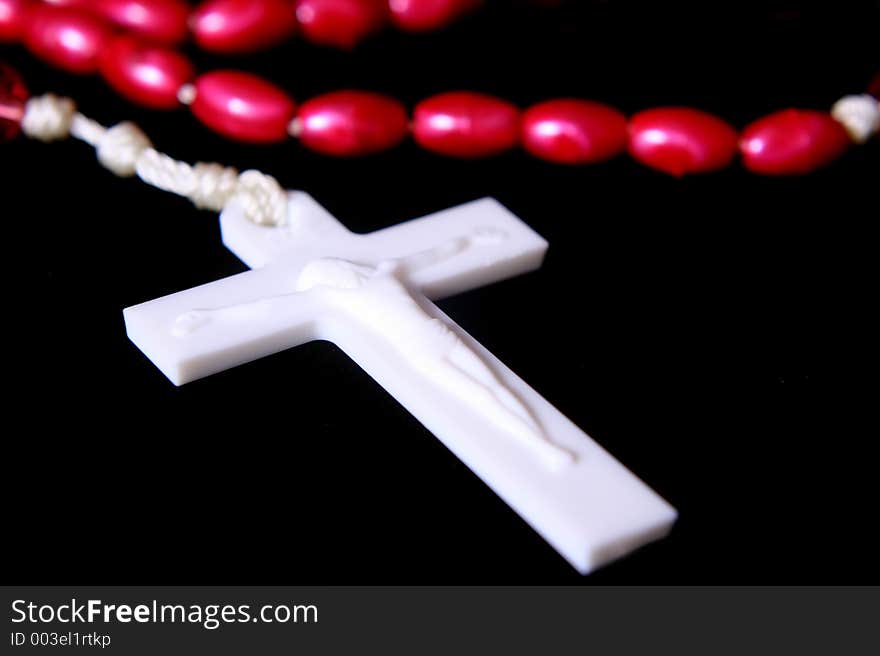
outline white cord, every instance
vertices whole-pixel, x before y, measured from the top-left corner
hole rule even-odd
[[[108,129],[77,112],[72,100],[48,94],[28,100],[21,125],[23,132],[30,137],[48,142],[73,136],[95,147],[99,162],[118,176],[126,177],[136,175],[147,184],[189,198],[197,207],[220,211],[231,201],[239,203],[250,220],[260,225],[277,226],[285,222],[287,210],[287,198],[285,192],[273,177],[254,170],[239,172],[233,168],[214,163],[198,163],[192,166],[155,150],[146,135],[133,123],[123,122]]]

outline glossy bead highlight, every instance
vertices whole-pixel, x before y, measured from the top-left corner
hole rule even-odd
[[[382,0],[301,0],[297,3],[296,14],[304,37],[314,43],[345,49],[351,49],[371,34],[379,30],[387,23],[388,17],[387,4]]]
[[[19,133],[26,103],[29,97],[28,91],[21,77],[15,69],[0,60],[0,143],[11,140]]]
[[[176,44],[184,40],[187,35],[187,22],[189,14],[189,6],[181,0],[93,0],[92,7],[94,11],[112,24],[130,33],[159,43]]]
[[[397,27],[406,31],[419,32],[429,31],[443,28],[480,3],[473,0],[389,0],[389,6],[392,20]]]
[[[513,147],[519,142],[520,113],[517,107],[506,101],[487,95],[471,92],[449,92],[428,98],[416,106],[413,119],[413,135],[418,144],[426,149],[440,154],[465,158],[483,157],[500,153]]]
[[[338,156],[361,156],[388,149],[400,143],[408,133],[408,117],[404,106],[396,100],[379,94],[361,91],[340,91],[316,97],[303,104],[298,114],[299,138],[306,147],[323,154]]]
[[[0,43],[9,43],[18,41],[22,34],[24,27],[27,8],[28,4],[27,0],[0,0]]]
[[[276,44],[292,36],[296,31],[296,22],[293,0],[209,0],[200,5],[192,16],[191,25],[194,38],[197,44],[204,49],[209,51],[228,54],[253,52]]]
[[[102,53],[99,62],[100,73],[111,87],[127,99],[144,106],[157,109],[172,109],[179,106],[178,92],[182,86],[190,81],[195,75],[194,67],[186,57],[177,51],[160,46],[147,44],[132,36],[121,36],[111,39]]]
[[[695,109],[680,107],[661,107],[642,111],[632,117],[629,126],[629,152],[638,161],[645,165],[677,177],[689,174],[706,173],[721,169],[729,165],[737,151],[737,133],[728,123],[708,113]]]
[[[786,109],[760,118],[745,128],[740,141],[740,148],[744,165],[752,172],[770,175],[795,175],[809,173],[828,164],[840,156],[852,142],[842,125],[825,112],[810,110]]]
[[[49,5],[59,7],[72,7],[90,9],[93,5],[94,0],[42,0],[43,3]]]
[[[112,34],[110,27],[102,19],[78,9],[45,5],[35,5],[27,12],[27,22],[23,34],[23,40],[30,51],[45,61],[68,72],[83,74],[92,73],[97,70],[99,56]]]
[[[280,88],[256,76],[244,72],[220,70],[202,75],[195,81],[195,98],[191,105],[192,113],[206,126],[225,136],[236,140],[255,143],[267,143],[281,141],[288,137],[287,130],[296,110],[295,102]]]
[[[622,113],[604,104],[576,99],[558,99],[539,103],[526,110],[522,119],[522,140],[524,148],[534,156],[553,162],[565,164],[586,164],[606,160],[617,155],[625,149],[627,142],[627,120]]]

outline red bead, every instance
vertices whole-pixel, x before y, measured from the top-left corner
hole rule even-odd
[[[404,106],[396,100],[379,94],[360,91],[340,91],[316,97],[303,104],[298,114],[300,129],[299,138],[308,148],[327,155],[344,156],[354,156],[365,155],[390,148],[398,144],[408,133],[408,117]]]
[[[18,134],[25,107],[29,94],[27,89],[19,74],[11,67],[0,61],[0,143],[10,140]]]
[[[33,53],[53,65],[73,73],[94,73],[97,69],[98,56],[111,36],[111,30],[105,21],[82,10],[66,7],[54,7],[50,5],[34,5],[28,12],[27,23],[23,35],[24,42]]]
[[[201,75],[195,82],[196,97],[191,106],[194,115],[208,127],[223,135],[237,140],[258,143],[278,142],[286,138],[288,126],[295,113],[296,106],[293,100],[280,88],[256,76],[242,72],[221,70]]]
[[[382,28],[386,23],[388,18],[387,5],[381,0],[300,0],[297,5],[296,15],[304,35],[311,42],[350,50],[368,36]]]
[[[296,30],[296,21],[293,0],[207,0],[198,7],[192,18],[192,29],[195,40],[203,49],[220,53],[247,53],[275,45],[293,35]]]
[[[413,119],[413,132],[415,140],[424,148],[441,154],[467,158],[493,155],[511,148],[518,143],[520,128],[520,113],[517,107],[498,98],[473,92],[450,92],[428,98],[416,106]]]
[[[522,139],[524,148],[533,155],[554,162],[566,164],[586,164],[608,159],[620,153],[627,145],[627,121],[622,113],[604,104],[576,99],[558,99],[540,103],[531,107],[522,116]]]
[[[880,72],[878,72],[872,79],[868,87],[868,93],[876,98],[880,99]]]
[[[674,176],[715,171],[728,166],[735,155],[737,146],[737,133],[728,123],[710,114],[695,109],[679,107],[661,107],[642,111],[632,117],[629,126],[629,153],[641,163]]]
[[[27,0],[0,0],[0,43],[17,41],[20,37],[23,31],[25,23],[25,15],[28,3]]]
[[[175,44],[184,40],[188,30],[187,23],[189,12],[188,5],[180,0],[93,0],[93,10],[114,25],[143,38],[162,43]]]
[[[389,6],[392,20],[397,27],[407,31],[418,32],[429,31],[443,28],[480,3],[470,0],[389,0]]]
[[[91,9],[94,3],[94,0],[42,0],[43,3],[58,7],[71,7],[87,9]]]
[[[133,36],[119,36],[109,41],[99,59],[99,71],[111,87],[127,99],[147,107],[158,109],[171,109],[179,106],[177,95],[180,88],[194,77],[195,71],[189,60],[182,54],[174,50],[145,43]]]
[[[755,121],[744,129],[740,142],[740,147],[745,167],[756,173],[775,175],[792,175],[808,173],[828,164],[842,154],[852,142],[845,129],[827,113],[813,110],[786,109],[766,116]]]

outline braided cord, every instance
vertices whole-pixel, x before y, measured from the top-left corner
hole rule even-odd
[[[286,194],[275,178],[255,170],[248,170],[240,173],[234,168],[214,163],[199,163],[191,165],[173,158],[154,149],[148,137],[133,123],[123,122],[108,129],[78,112],[72,100],[48,94],[29,99],[22,120],[22,130],[27,136],[47,142],[63,139],[73,136],[93,146],[102,165],[117,175],[123,177],[136,176],[151,186],[188,198],[196,207],[220,211],[233,200],[241,205],[247,218],[260,225],[281,226],[286,219],[287,203]]]

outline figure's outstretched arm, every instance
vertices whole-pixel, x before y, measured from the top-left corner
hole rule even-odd
[[[384,262],[379,265],[380,270],[386,271],[390,269],[407,273],[411,273],[448,259],[470,248],[494,245],[506,238],[505,232],[492,228],[482,227],[474,230],[471,233],[452,238],[436,247]]]
[[[449,240],[435,247],[421,251],[389,261],[395,270],[407,275],[451,258],[465,250],[470,244],[470,239],[466,236],[461,236]]]
[[[206,325],[213,322],[232,323],[247,323],[268,318],[277,310],[278,303],[301,295],[300,291],[287,294],[270,296],[251,301],[225,306],[210,308],[196,308],[183,313],[176,317],[171,333],[178,337],[186,337]]]

